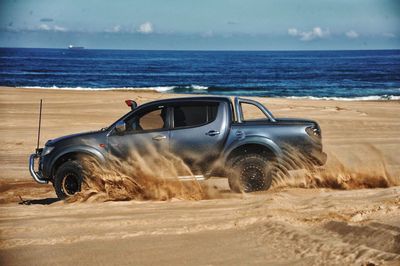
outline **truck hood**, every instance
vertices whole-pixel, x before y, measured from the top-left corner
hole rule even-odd
[[[79,133],[73,134],[68,135],[64,136],[49,140],[46,142],[46,146],[54,146],[61,142],[68,141],[74,139],[78,139],[82,141],[83,140],[98,136],[99,132],[100,133],[105,131],[98,130],[100,131],[92,131]]]

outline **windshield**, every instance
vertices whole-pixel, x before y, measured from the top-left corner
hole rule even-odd
[[[111,124],[111,125],[107,127],[101,128],[101,131],[108,131],[112,129],[118,121],[123,120],[132,113],[133,113],[134,110],[132,110],[130,111]]]

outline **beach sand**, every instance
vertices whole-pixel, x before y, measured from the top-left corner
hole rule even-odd
[[[327,168],[335,169],[334,178],[346,178],[345,174],[362,180],[361,185],[346,187],[354,189],[306,188],[291,184],[260,193],[244,194],[229,193],[226,179],[213,178],[205,183],[220,190],[219,196],[213,199],[194,201],[174,199],[166,201],[123,201],[68,203],[57,201],[52,186],[35,184],[28,172],[28,157],[35,149],[37,132],[39,99],[44,99],[41,145],[48,139],[78,132],[94,130],[107,126],[128,111],[124,99],[135,99],[139,104],[157,99],[184,96],[143,91],[76,91],[8,88],[0,87],[0,118],[2,122],[0,144],[0,265],[85,265],[90,264],[111,265],[242,265],[257,264],[308,265],[313,264],[336,265],[341,264],[368,265],[366,263],[400,265],[400,186],[395,186],[400,179],[400,101],[328,101],[256,98],[264,104],[278,117],[297,117],[313,119],[321,124],[324,149],[329,154]],[[383,176],[392,182],[385,188],[361,188],[375,185],[374,176]],[[19,205],[20,198],[30,201],[31,205]]]

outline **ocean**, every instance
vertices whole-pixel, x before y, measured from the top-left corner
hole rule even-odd
[[[255,96],[351,100],[400,99],[400,50],[321,51],[152,51],[130,50],[94,50],[90,49],[78,50],[56,49],[6,48],[0,48],[0,85],[18,87],[89,90],[138,89],[155,90],[164,93],[178,93]]]

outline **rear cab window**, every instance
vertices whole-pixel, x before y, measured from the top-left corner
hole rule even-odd
[[[269,119],[259,107],[253,104],[249,103],[241,102],[243,103],[240,103],[242,115],[244,117],[242,118],[243,122],[248,122],[265,120],[269,120]]]
[[[173,106],[173,127],[175,128],[196,127],[207,124],[213,122],[216,118],[218,110],[219,103],[215,102],[216,103],[190,103],[184,104],[177,106]]]

